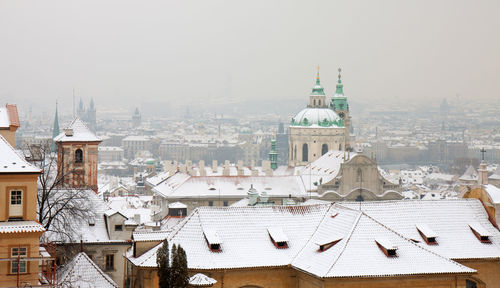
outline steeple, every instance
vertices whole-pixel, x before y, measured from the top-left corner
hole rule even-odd
[[[310,102],[308,106],[310,108],[327,108],[326,97],[324,91],[324,89],[321,85],[320,80],[319,69],[319,65],[317,68],[317,73],[315,86],[313,88],[309,98],[310,98]]]
[[[342,72],[341,68],[338,68],[338,73],[339,71],[338,77],[338,81],[336,87],[336,93],[334,94],[343,95],[344,95],[343,89],[343,85],[341,79],[341,70]]]
[[[60,132],[59,128],[58,117],[58,104],[56,100],[56,108],[54,121],[53,128],[53,139],[57,136],[58,136]],[[56,152],[57,146],[54,140],[52,140],[51,149],[52,152]]]
[[[277,170],[277,156],[276,143],[276,139],[273,135],[273,137],[271,140],[271,150],[269,154],[269,159],[271,163],[271,169],[275,170],[276,168]]]
[[[318,64],[317,69],[317,73],[315,86],[313,87],[311,95],[325,95],[324,90],[325,89],[321,86],[320,79],[320,68]]]

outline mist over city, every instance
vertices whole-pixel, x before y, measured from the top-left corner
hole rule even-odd
[[[12,1],[0,0],[0,191],[0,237],[0,287],[83,287],[158,288],[211,287],[257,288],[272,287],[453,287],[458,288],[497,287],[500,280],[500,104],[500,22],[498,1],[441,0],[437,1],[283,1],[225,1],[219,0],[153,1]]]

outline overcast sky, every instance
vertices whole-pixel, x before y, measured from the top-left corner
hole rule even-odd
[[[457,0],[437,1],[352,1],[273,1],[269,0],[221,1],[206,0],[148,1],[10,1],[0,0],[0,102],[47,106],[57,101],[70,110],[73,87],[78,97],[93,98],[98,105],[132,107],[144,102],[177,102],[209,104],[255,99],[265,101],[272,98],[284,101],[304,99],[304,106],[314,81],[316,64],[321,66],[321,78],[328,93],[333,94],[338,66],[342,68],[346,95],[365,104],[386,101],[439,101],[443,98],[456,99],[457,94],[463,99],[487,100],[497,104],[500,97],[500,1],[463,1]]]

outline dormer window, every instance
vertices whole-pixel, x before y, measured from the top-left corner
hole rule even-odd
[[[437,235],[427,224],[417,224],[416,226],[417,230],[421,236],[428,245],[436,245],[437,243],[436,239]]]
[[[336,238],[334,238],[330,240],[321,241],[318,243],[317,244],[319,247],[318,251],[321,252],[323,252],[327,250],[342,240],[342,238],[340,237]]]
[[[384,254],[388,257],[396,257],[397,255],[396,250],[397,252],[397,246],[396,246],[386,238],[379,238],[375,240],[375,241],[377,245]]]
[[[483,243],[491,243],[491,241],[489,238],[491,235],[480,223],[476,222],[472,222],[468,224],[472,231],[475,236]]]
[[[90,226],[95,226],[95,221],[94,217],[90,217],[88,220],[89,227]]]
[[[281,227],[271,227],[267,229],[272,242],[275,246],[275,247],[280,249],[287,248],[288,248],[288,244],[287,242],[289,241],[286,235],[283,231]]]
[[[221,250],[221,246],[222,242],[220,237],[216,230],[207,228],[203,229],[204,236],[209,248],[212,252],[220,252]]]
[[[81,149],[77,149],[75,152],[75,163],[82,163],[83,161],[83,151]]]

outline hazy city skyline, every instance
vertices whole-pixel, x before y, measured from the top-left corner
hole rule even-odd
[[[0,90],[0,101],[25,105],[38,105],[43,108],[53,107],[56,100],[67,112],[73,103],[72,90],[76,90],[76,99],[94,100],[100,106],[129,108],[146,103],[167,103],[180,106],[192,103],[200,105],[220,105],[258,100],[265,106],[265,100],[301,102],[305,104],[314,80],[316,65],[320,65],[322,82],[328,95],[333,95],[338,67],[342,67],[346,95],[356,102],[371,106],[373,101],[404,102],[438,101],[457,98],[492,102],[498,98],[495,92],[500,90],[500,83],[496,79],[500,72],[499,41],[500,21],[496,16],[500,3],[493,1],[380,1],[316,1],[312,2],[264,1],[151,1],[144,3],[125,1],[0,1],[0,76],[4,80]]]

